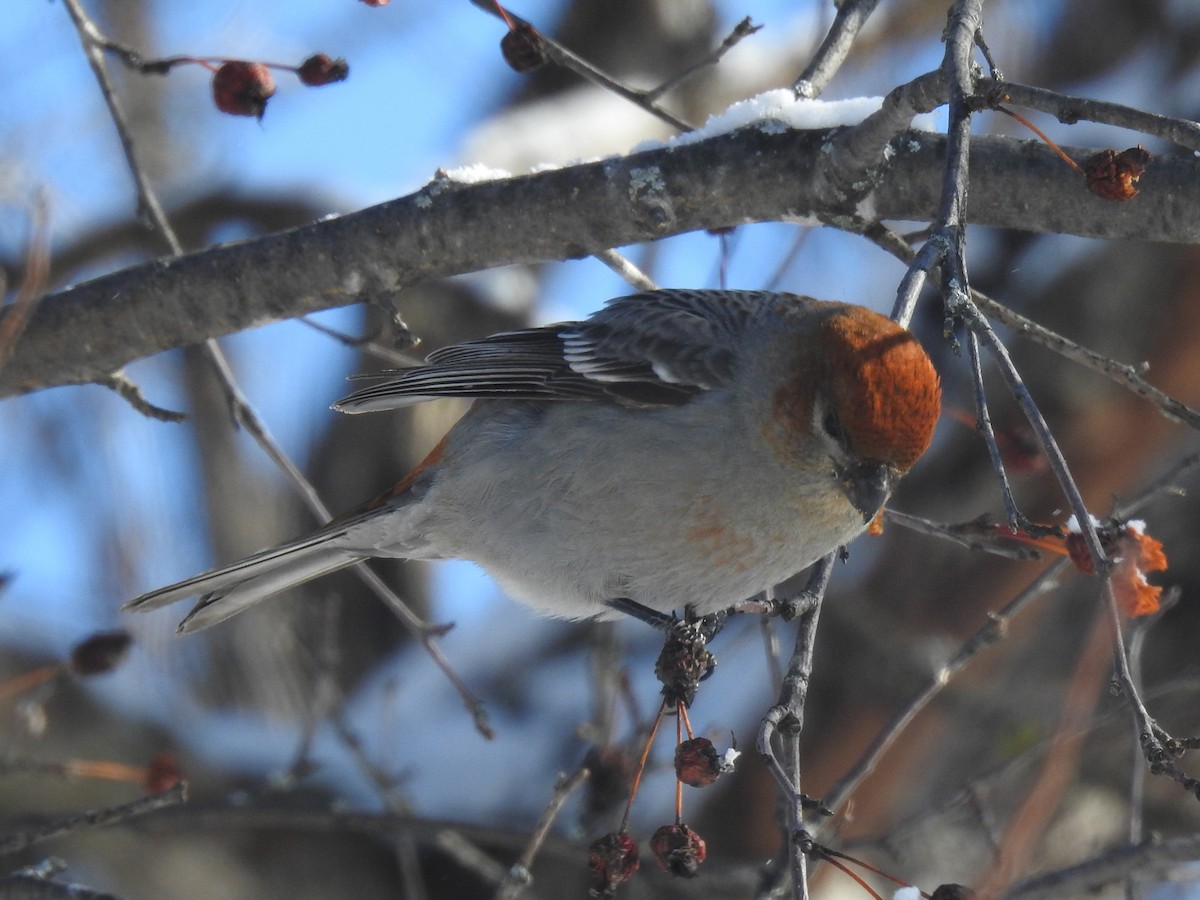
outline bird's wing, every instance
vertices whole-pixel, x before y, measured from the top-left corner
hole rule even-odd
[[[483,339],[449,346],[429,355],[426,365],[383,373],[387,380],[354,393],[333,405],[342,412],[355,413],[407,406],[430,398],[453,396],[490,399],[539,400],[606,400],[632,406],[654,407],[680,405],[698,393],[726,384],[733,374],[735,338],[769,298],[778,301],[782,295],[771,292],[712,290],[657,290],[619,298],[586,320],[502,333]]]

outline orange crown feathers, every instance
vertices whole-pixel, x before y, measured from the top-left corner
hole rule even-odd
[[[845,352],[831,352],[829,358],[833,360],[830,378],[842,426],[853,448],[860,456],[891,464],[906,472],[929,447],[940,411],[940,387],[938,375],[925,351],[910,332],[883,316],[859,307],[851,307],[843,314],[830,317],[824,326],[831,342],[842,346]]]

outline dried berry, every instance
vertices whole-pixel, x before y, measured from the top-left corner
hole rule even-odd
[[[700,835],[685,824],[661,826],[654,834],[650,842],[651,849],[662,867],[673,875],[684,877],[694,877],[706,857],[706,843]]]
[[[276,91],[274,80],[268,68],[264,64],[240,61],[230,61],[221,65],[214,74],[212,81],[213,100],[219,110],[230,115],[251,116],[261,119],[269,99]]]
[[[950,883],[941,885],[932,893],[931,900],[966,900],[975,896],[975,892],[971,889],[963,885]]]
[[[684,741],[675,748],[675,771],[678,780],[692,787],[701,787],[713,783],[722,773],[722,761],[711,741],[702,737]]]
[[[539,68],[548,61],[543,38],[532,26],[524,22],[515,23],[500,42],[503,58],[516,71],[522,73]]]
[[[308,86],[320,86],[342,81],[348,77],[348,64],[343,58],[333,59],[324,53],[319,53],[307,58],[298,69],[297,73],[302,83]]]
[[[639,855],[636,843],[630,835],[624,832],[614,832],[605,835],[593,842],[589,849],[589,869],[593,877],[593,885],[590,891],[591,896],[598,897],[612,896],[616,887],[631,877],[640,866]]]
[[[1138,183],[1150,160],[1150,153],[1140,146],[1119,152],[1108,148],[1090,157],[1083,166],[1088,189],[1101,198],[1112,201],[1121,202],[1130,200],[1138,194]]]
[[[622,748],[593,746],[586,754],[582,765],[592,773],[586,784],[585,804],[589,813],[599,815],[614,809],[628,798],[636,771],[636,765],[631,756]]]
[[[143,788],[149,793],[160,793],[169,789],[184,779],[184,774],[176,759],[172,754],[163,752],[156,755],[152,760],[147,770],[143,783]]]
[[[71,672],[76,675],[86,677],[110,672],[122,663],[127,656],[133,637],[123,629],[115,631],[96,633],[78,644],[72,650],[68,664]]]
[[[1161,542],[1145,533],[1145,523],[1140,520],[1119,521],[1113,520],[1102,523],[1093,519],[1093,524],[1105,555],[1116,562],[1110,577],[1110,583],[1118,606],[1125,615],[1135,617],[1152,614],[1160,608],[1161,587],[1149,584],[1146,577],[1147,573],[1166,571],[1168,564]],[[1095,574],[1095,569],[1088,547],[1075,518],[1071,517],[1067,525],[1065,548],[1076,568],[1085,574]]]

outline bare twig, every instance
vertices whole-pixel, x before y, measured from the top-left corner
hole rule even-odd
[[[808,896],[805,845],[805,812],[812,802],[801,791],[800,736],[803,728],[805,703],[813,665],[816,632],[821,603],[831,577],[835,556],[831,554],[817,563],[803,592],[804,608],[799,617],[795,646],[783,679],[777,702],[765,715],[758,732],[757,748],[783,795],[788,858],[793,895],[797,900],[805,900]],[[781,746],[776,750],[777,738]]]
[[[1004,534],[996,529],[994,522],[977,520],[961,524],[943,524],[887,507],[884,512],[887,521],[916,532],[947,540],[974,551],[979,551],[1014,560],[1039,559],[1041,554],[1033,547],[1005,540]]]
[[[1120,880],[1132,872],[1137,872],[1152,878],[1157,877],[1184,863],[1193,863],[1200,855],[1200,833],[1165,839],[1154,836],[1139,844],[1110,850],[1070,867],[1039,875],[1017,884],[1004,894],[1004,900],[1060,900],[1065,897],[1079,897],[1091,895],[1107,884]]]
[[[0,854],[11,854],[51,839],[86,828],[107,826],[185,803],[187,798],[187,782],[180,782],[165,791],[143,797],[129,803],[116,806],[99,808],[15,832],[4,838],[0,838]]]
[[[1040,410],[1029,393],[1006,348],[973,303],[959,292],[956,302],[950,308],[952,313],[962,317],[967,327],[982,339],[996,361],[1001,375],[1039,442],[1077,520],[1097,572],[1104,575],[1111,567],[1111,562],[1105,554],[1090,515],[1063,455]]]
[[[541,38],[546,56],[553,63],[571,71],[588,81],[625,99],[680,131],[691,131],[695,127],[664,110],[654,102],[650,92],[629,88],[573,53],[542,32],[534,29]],[[495,0],[470,0],[473,4],[488,13],[507,22],[534,28],[531,23],[506,9],[502,10]]]
[[[797,97],[812,99],[819,96],[845,61],[859,32],[877,5],[878,0],[845,0],[838,7],[833,23],[813,57],[792,86]]]
[[[1149,713],[1133,679],[1123,638],[1121,624],[1122,615],[1110,579],[1106,578],[1104,584],[1105,598],[1115,636],[1113,647],[1116,683],[1129,703],[1142,752],[1151,774],[1168,776],[1190,792],[1200,797],[1200,779],[1188,776],[1173,761],[1184,752],[1185,746],[1161,728]]]
[[[128,378],[121,369],[99,383],[111,390],[123,399],[136,411],[149,418],[159,421],[175,423],[186,421],[188,417],[186,413],[161,407],[146,399],[139,386]]]
[[[345,346],[360,349],[396,368],[402,368],[421,364],[421,357],[393,347],[386,346],[371,338],[358,338],[307,317],[301,317],[297,321]]]
[[[1200,430],[1200,412],[1172,397],[1150,383],[1141,374],[1144,368],[1120,362],[1089,349],[1007,308],[991,298],[972,289],[972,299],[982,311],[1031,340],[1057,352],[1062,356],[1101,374],[1156,405],[1166,418]]]
[[[50,263],[49,220],[48,201],[44,194],[39,194],[33,205],[30,234],[25,257],[24,272],[20,287],[7,315],[0,322],[0,370],[4,366],[13,348],[24,331],[34,310],[47,288]],[[0,293],[4,286],[0,282]]]
[[[118,896],[108,891],[97,890],[81,884],[53,881],[36,874],[17,873],[0,878],[0,897],[4,900],[121,900]]]
[[[1190,407],[1151,384],[1142,375],[1146,367],[1120,362],[1081,345],[1012,310],[972,287],[971,299],[982,312],[1026,338],[1051,350],[1064,357],[1104,376],[1156,405],[1166,418],[1200,430],[1200,412]],[[917,264],[918,254],[895,231],[874,223],[859,232],[882,248],[910,266],[902,282],[897,303],[893,310],[893,318],[905,325],[909,320],[925,276],[925,263]],[[933,252],[928,243],[921,250]]]
[[[655,88],[644,93],[648,99],[655,100],[695,75],[703,69],[718,63],[724,55],[743,39],[761,30],[762,26],[754,24],[748,15],[736,25],[720,45],[704,58],[668,79]]]
[[[613,249],[598,251],[594,256],[607,266],[629,284],[640,291],[648,291],[657,289],[657,286],[653,280],[630,260]]]
[[[1018,510],[996,440],[989,413],[984,384],[977,334],[973,330],[968,332],[968,351],[976,404],[976,428],[983,435],[989,454],[993,469],[996,473],[1010,528],[1017,531],[1025,521],[1025,517]]]
[[[1067,126],[1083,120],[1125,128],[1162,138],[1190,150],[1200,150],[1200,123],[1188,120],[1158,115],[1115,103],[1073,96],[1041,88],[984,78],[977,81],[973,100],[980,108],[987,108],[1003,102],[1048,113]]]
[[[589,769],[581,768],[568,777],[560,777],[556,783],[551,799],[542,813],[526,848],[505,877],[495,895],[496,900],[516,900],[532,882],[531,869],[536,856],[567,799],[584,784],[590,774]]]

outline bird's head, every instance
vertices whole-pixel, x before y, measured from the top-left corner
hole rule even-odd
[[[940,380],[927,354],[910,332],[878,313],[859,306],[815,302],[802,314],[806,320],[791,340],[790,363],[784,385],[776,389],[772,398],[776,425],[783,427],[782,449],[791,454],[796,464],[833,479],[864,521],[872,519],[885,502],[897,479],[908,471],[929,446],[940,411]]]

